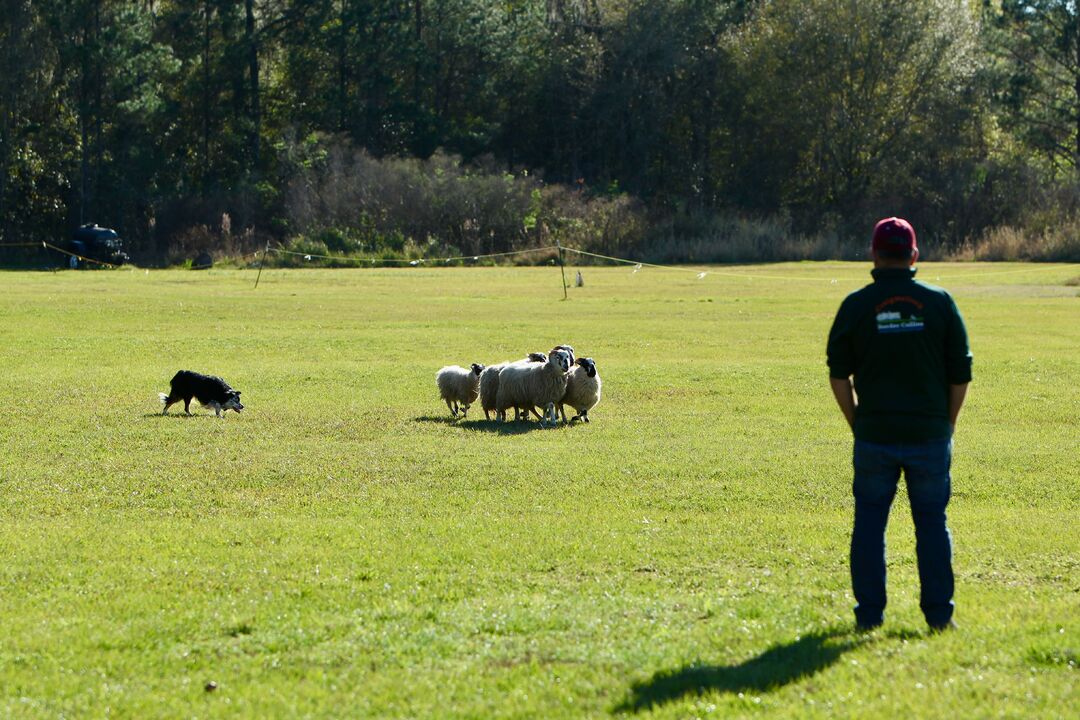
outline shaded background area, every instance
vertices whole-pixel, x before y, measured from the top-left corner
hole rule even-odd
[[[912,219],[926,248],[940,257],[1076,259],[1080,93],[1080,18],[1073,4],[1035,2],[759,0],[452,0],[9,0],[0,14],[0,264],[40,262],[34,242],[63,240],[82,222],[117,228],[138,263],[153,264],[188,261],[203,251],[236,258],[274,239],[306,252],[394,254],[400,256],[473,254],[545,244],[552,238],[589,250],[659,261],[715,261],[853,257],[864,250],[867,229],[881,215],[900,214]]]

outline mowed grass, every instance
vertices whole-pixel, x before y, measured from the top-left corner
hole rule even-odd
[[[714,268],[701,280],[692,272],[591,267],[565,303],[557,268],[264,271],[258,290],[252,270],[1,273],[0,307],[0,717],[693,717],[1068,717],[1078,706],[1080,587],[1080,303],[1077,266],[924,264],[918,277],[952,289],[967,320],[975,356],[975,378],[956,436],[950,523],[955,537],[958,633],[929,636],[919,611],[913,535],[906,494],[899,494],[889,530],[889,605],[885,628],[867,636],[853,633],[847,559],[851,514],[850,435],[828,391],[823,344],[843,295],[869,281],[867,264],[818,263]],[[443,364],[493,363],[564,342],[596,360],[605,393],[589,424],[551,429],[484,422],[478,407],[454,423],[436,393],[433,374]],[[182,367],[218,374],[243,391],[244,414],[161,417],[157,394]]]

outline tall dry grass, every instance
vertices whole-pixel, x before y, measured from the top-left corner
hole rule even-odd
[[[949,255],[949,259],[973,261],[1030,261],[1053,262],[1080,262],[1080,217],[1061,226],[1040,231],[1032,231],[1009,226],[989,229],[979,238],[962,246]]]

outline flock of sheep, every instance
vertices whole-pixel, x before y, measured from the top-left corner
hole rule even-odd
[[[455,418],[459,412],[465,417],[470,406],[479,398],[487,420],[494,411],[496,420],[505,422],[507,410],[514,408],[515,420],[527,420],[530,410],[543,424],[557,425],[560,416],[566,422],[565,405],[572,407],[578,413],[571,420],[589,422],[588,411],[600,401],[601,381],[592,358],[576,358],[572,346],[559,344],[548,353],[531,353],[522,360],[504,362],[488,366],[474,363],[469,367],[445,366],[436,373],[436,382],[441,396]],[[544,408],[543,417],[536,409]]]

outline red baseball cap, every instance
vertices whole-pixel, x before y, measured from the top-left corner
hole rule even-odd
[[[905,251],[917,250],[916,235],[912,225],[906,220],[896,217],[890,217],[881,220],[874,226],[871,248],[875,251],[893,253],[901,253]]]

